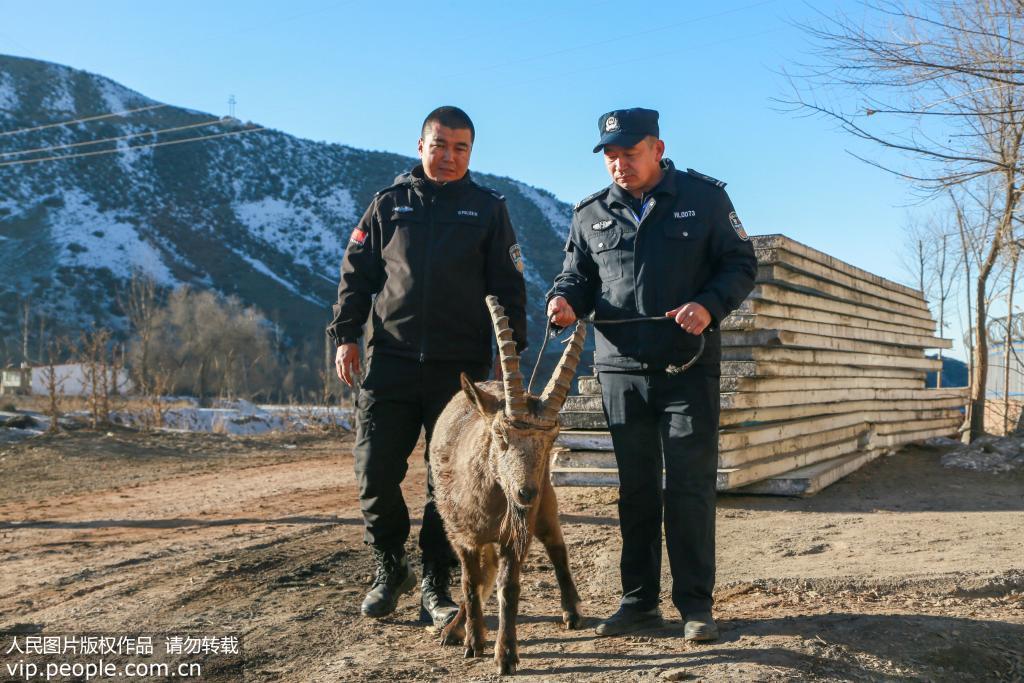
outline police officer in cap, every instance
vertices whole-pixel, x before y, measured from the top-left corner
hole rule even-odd
[[[376,578],[360,609],[364,615],[380,618],[393,612],[401,595],[412,590],[416,581],[403,551],[411,524],[400,486],[422,427],[426,433],[427,457],[434,424],[445,406],[459,389],[462,371],[475,381],[485,380],[491,368],[491,322],[485,303],[486,294],[496,295],[506,310],[519,349],[526,347],[525,287],[521,256],[503,196],[474,182],[467,170],[476,133],[467,113],[456,107],[440,107],[425,117],[418,146],[421,163],[375,195],[351,237],[343,259],[338,296],[328,334],[337,342],[336,367],[340,380],[352,386],[360,374],[359,339],[369,316],[369,357],[357,403],[357,432],[354,457],[366,543],[372,547],[377,564]],[[421,618],[439,627],[455,616],[457,609],[448,592],[455,560],[434,502],[430,467],[419,542],[422,553]]]
[[[600,141],[593,152],[601,151],[613,183],[579,202],[575,207],[562,270],[548,295],[547,314],[561,328],[593,313],[596,321],[655,317],[659,320],[612,324],[596,323],[595,363],[602,389],[603,406],[613,441],[620,482],[618,507],[623,545],[620,564],[622,594],[619,609],[596,628],[599,635],[616,635],[662,624],[659,606],[662,533],[664,529],[672,578],[672,601],[683,617],[685,638],[697,641],[714,640],[719,632],[711,614],[715,567],[715,518],[721,345],[717,325],[752,291],[757,266],[754,252],[721,181],[689,169],[680,172],[664,154],[656,110],[636,108],[609,112],[599,118]],[[700,351],[702,335],[705,345],[697,363],[680,373],[681,368]]]

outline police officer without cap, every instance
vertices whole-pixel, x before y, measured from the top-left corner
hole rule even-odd
[[[659,606],[662,522],[673,580],[672,601],[683,617],[686,639],[713,640],[719,633],[711,614],[715,566],[714,542],[719,405],[720,335],[714,327],[750,293],[756,273],[756,256],[721,182],[692,170],[680,173],[664,155],[664,144],[659,138],[658,111],[637,108],[610,112],[599,118],[600,141],[593,152],[602,151],[613,184],[584,199],[575,207],[562,271],[548,295],[548,316],[561,328],[594,311],[595,321],[663,315],[667,321],[596,325],[596,363],[619,473],[619,515],[623,544],[620,565],[622,595],[619,610],[596,628],[599,635],[615,635],[662,624]],[[697,353],[701,333],[707,345],[698,362],[684,373],[677,370]]]
[[[364,523],[364,539],[373,549],[378,566],[375,582],[361,605],[362,614],[380,618],[393,612],[401,595],[412,590],[416,581],[403,552],[410,528],[409,514],[400,487],[422,426],[426,431],[427,457],[434,424],[443,408],[460,388],[460,373],[465,372],[475,381],[485,380],[491,368],[491,322],[485,303],[485,295],[495,294],[506,309],[520,350],[526,346],[525,290],[520,253],[503,196],[472,181],[467,171],[475,135],[472,121],[460,108],[440,107],[424,120],[418,147],[421,164],[378,193],[353,232],[342,262],[338,299],[328,332],[338,345],[335,365],[340,379],[351,386],[360,373],[358,340],[370,315],[369,358],[358,401],[358,423],[354,457]],[[428,466],[427,495],[419,541],[423,559],[421,617],[441,627],[458,612],[448,593],[454,558],[433,499],[433,484]]]

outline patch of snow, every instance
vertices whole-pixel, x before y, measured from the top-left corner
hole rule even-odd
[[[51,422],[50,417],[42,413],[31,411],[20,411],[16,413],[6,412],[0,413],[0,444],[7,443],[12,443],[46,433],[49,429]],[[66,413],[58,419],[58,425],[66,429],[75,429],[83,426],[83,418],[87,417],[87,413]],[[4,424],[13,418],[23,419],[28,418],[24,426],[15,427]]]
[[[542,292],[546,292],[550,287],[550,283],[538,273],[536,269],[531,267],[525,256],[523,258],[524,272],[524,278],[527,283],[539,288]]]
[[[942,466],[992,473],[1001,473],[1024,467],[1024,441],[1021,436],[998,437],[987,435],[975,440],[969,445],[959,445],[941,456]]]
[[[309,208],[273,196],[254,201],[232,203],[236,218],[247,228],[250,235],[292,258],[295,263],[320,273],[333,273],[344,253],[343,235],[348,233],[345,228],[355,223],[358,217],[355,201],[347,188],[338,188],[326,196],[309,198]]]
[[[566,239],[570,227],[572,214],[571,207],[560,202],[551,195],[523,183],[516,183],[522,194],[538,208],[560,240]]]
[[[20,100],[13,77],[9,74],[0,72],[0,110],[14,111],[18,109],[20,105]]]
[[[294,294],[318,306],[326,307],[327,303],[321,300],[316,297],[305,294],[298,289],[294,284],[287,281],[276,274],[265,264],[261,261],[242,252],[237,250],[232,251],[259,272],[272,279]]]
[[[135,139],[129,140],[120,140],[116,142],[116,147],[119,152],[115,158],[119,166],[125,173],[130,175],[136,172],[135,164],[142,159],[152,158],[153,148],[132,149],[133,145],[137,146],[145,143]]]
[[[136,94],[112,81],[102,77],[94,80],[94,82],[104,103],[106,111],[111,113],[125,111],[140,106],[144,106],[129,101],[139,99]]]
[[[167,410],[164,415],[165,429],[169,431],[209,432],[238,435],[255,435],[285,431],[300,431],[332,425],[351,430],[352,410],[333,407],[305,406],[256,406],[246,401],[239,401],[237,406],[220,408],[175,408]],[[115,423],[142,427],[152,417],[138,413],[114,412],[111,417]]]
[[[335,191],[321,199],[320,205],[324,210],[332,213],[343,220],[354,221],[359,218],[358,208],[350,191],[346,188],[337,188]]]
[[[79,188],[63,190],[64,207],[50,211],[49,217],[52,240],[61,248],[61,259],[68,264],[95,269],[106,267],[117,277],[128,279],[137,268],[152,277],[161,285],[174,287],[177,281],[162,259],[159,251],[140,235],[134,226],[117,220],[113,215],[100,211],[85,192]],[[79,244],[73,251],[68,249],[69,244]]]
[[[54,89],[45,99],[43,103],[43,108],[51,111],[68,112],[75,112],[75,102],[71,92],[71,84],[68,70],[64,67],[54,66],[52,70],[56,73],[56,77],[51,82]]]
[[[6,217],[11,218],[20,216],[24,208],[23,204],[12,199],[8,199],[0,201],[0,211],[6,212]]]

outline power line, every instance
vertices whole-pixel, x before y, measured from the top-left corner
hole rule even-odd
[[[263,126],[245,129],[176,140],[129,146],[123,149],[102,150],[34,159],[0,162],[0,167],[31,164],[77,158],[87,157],[117,153],[133,150],[159,147],[230,136],[266,130]]]
[[[166,104],[157,104],[139,108],[75,119],[54,123],[32,127],[0,132],[0,137],[42,130],[57,127],[66,126],[71,124],[99,120],[121,116],[133,113],[161,108],[170,106]]]
[[[132,133],[119,136],[87,141],[57,145],[32,149],[0,153],[0,157],[17,156],[34,153],[48,152],[59,149],[67,149],[88,146],[138,137],[178,131],[213,125],[222,122],[221,118],[203,122],[173,127]]]

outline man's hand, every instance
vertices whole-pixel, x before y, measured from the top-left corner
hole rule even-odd
[[[337,349],[335,362],[337,375],[342,382],[351,387],[358,376],[360,372],[360,352],[358,343],[346,343],[339,346]]]
[[[547,315],[550,321],[561,328],[566,328],[572,324],[577,320],[577,316],[574,310],[567,300],[561,296],[555,296],[548,302]]]
[[[700,335],[708,326],[711,322],[711,316],[707,309],[700,304],[695,302],[690,302],[665,313],[666,317],[674,318],[675,322],[685,331],[694,335]]]

